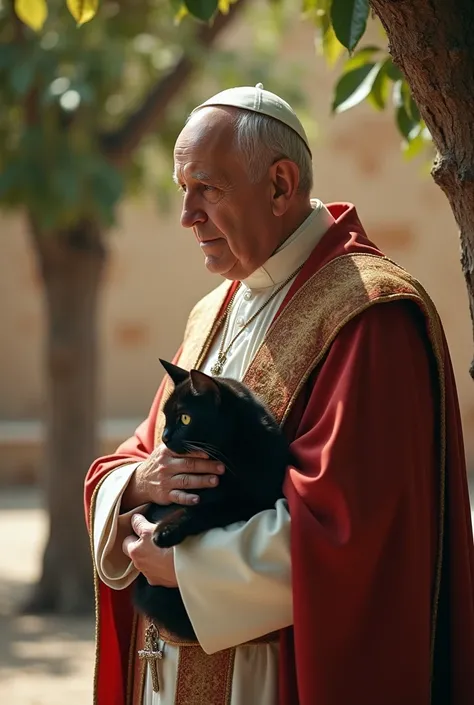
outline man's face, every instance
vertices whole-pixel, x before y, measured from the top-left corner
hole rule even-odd
[[[273,210],[273,185],[270,172],[257,184],[250,182],[244,161],[235,150],[233,120],[231,111],[219,108],[205,108],[192,117],[182,131],[177,140],[174,153],[175,167],[175,178],[183,192],[182,226],[192,229],[205,257],[205,264],[209,271],[234,280],[246,278],[267,260],[280,243],[279,220]]]

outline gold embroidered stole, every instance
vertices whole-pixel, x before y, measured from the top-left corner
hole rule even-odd
[[[440,400],[440,504],[439,543],[433,604],[432,627],[432,655],[433,651],[441,573],[444,514],[444,484],[445,444],[443,339],[438,315],[433,304],[420,283],[400,267],[386,258],[368,254],[349,254],[334,259],[317,272],[297,291],[269,329],[242,381],[264,402],[279,422],[284,424],[298,395],[311,374],[322,360],[337,335],[344,325],[372,305],[399,300],[410,300],[418,305],[426,319],[428,333],[438,368]],[[191,691],[193,705],[230,705],[231,673],[236,649],[229,649],[210,656],[205,654],[199,646],[182,644],[180,648],[176,705],[189,705]],[[200,301],[191,313],[185,334],[182,352],[178,364],[186,369],[198,368],[203,362],[221,322],[218,317],[231,285],[226,282]],[[216,673],[227,687],[216,689],[212,698],[207,691],[205,696],[192,689],[192,683],[211,681],[216,682]],[[165,418],[160,411],[157,421],[155,436],[156,443],[160,442]],[[162,406],[168,395],[165,387]],[[140,694],[144,684],[141,676]]]

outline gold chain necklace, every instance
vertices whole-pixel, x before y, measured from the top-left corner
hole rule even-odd
[[[211,368],[211,374],[215,376],[220,376],[227,359],[228,352],[236,340],[250,324],[290,281],[297,275],[305,263],[303,263],[285,280],[259,308],[236,334],[224,350],[224,346],[227,335],[230,319],[230,313],[236,296],[240,286],[240,283],[231,298],[223,316],[224,328],[216,363]]]

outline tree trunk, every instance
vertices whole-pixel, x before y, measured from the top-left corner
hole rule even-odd
[[[86,471],[97,454],[95,445],[97,413],[96,402],[97,310],[98,294],[106,253],[100,229],[94,222],[84,221],[69,229],[50,233],[42,232],[31,219],[31,232],[43,279],[48,323],[46,342],[46,387],[48,398],[48,431],[45,482],[47,507],[50,521],[49,536],[43,558],[42,575],[25,610],[31,612],[48,612],[76,614],[90,611],[93,606],[93,586],[90,547],[84,521],[83,498],[83,484]]]
[[[371,4],[388,34],[390,53],[409,83],[412,93],[434,141],[438,154],[432,172],[433,178],[447,196],[460,231],[462,269],[467,285],[472,322],[474,328],[474,40],[474,0],[371,0]],[[469,371],[474,379],[474,360]]]

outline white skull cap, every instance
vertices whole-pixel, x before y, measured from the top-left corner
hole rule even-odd
[[[244,86],[231,88],[218,93],[195,108],[191,114],[203,108],[213,106],[228,106],[251,111],[266,115],[286,125],[296,132],[304,142],[310,154],[309,142],[305,131],[299,119],[291,106],[283,99],[275,94],[264,89],[262,83],[258,83],[255,87]]]

